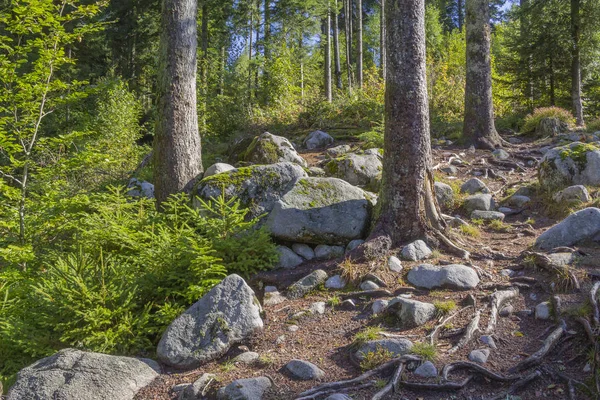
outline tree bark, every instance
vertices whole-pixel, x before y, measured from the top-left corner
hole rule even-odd
[[[357,62],[356,60],[357,68],[357,84],[359,88],[363,88],[363,19],[362,0],[357,0]]]
[[[380,66],[381,76],[385,81],[386,75],[386,45],[385,40],[386,36],[385,13],[385,0],[380,0]]]
[[[465,110],[463,134],[468,143],[480,148],[493,149],[501,145],[501,139],[495,128],[492,95],[491,56],[490,58],[491,35],[489,4],[489,0],[466,0],[466,39],[467,43],[466,54],[466,76],[465,99]]]
[[[323,26],[323,32],[325,36],[325,40],[323,41],[324,51],[324,74],[325,96],[327,101],[331,103],[332,101],[332,87],[331,64],[331,14],[330,9],[328,6],[327,14],[324,19]]]
[[[264,0],[264,52],[265,64],[264,64],[262,80],[263,84],[263,104],[267,105],[269,101],[270,97],[270,70],[272,62],[271,57],[271,0]]]
[[[584,126],[583,110],[581,86],[580,50],[580,0],[571,0],[571,27],[572,49],[572,66],[571,70],[572,78],[572,87],[571,92],[573,105],[573,109],[576,120],[577,126]]]
[[[346,52],[346,64],[348,83],[348,90],[350,95],[352,93],[353,85],[352,57],[352,0],[344,0],[345,10],[344,14],[345,30]]]
[[[525,96],[528,100],[528,107],[532,110],[534,102],[532,71],[532,55],[528,44],[523,44],[520,54],[521,62],[524,66],[526,71],[525,84]],[[528,37],[530,28],[529,13],[529,0],[520,0],[520,38],[523,43],[528,43]]]
[[[333,39],[334,49],[335,71],[336,87],[341,90],[343,87],[342,79],[341,64],[339,42],[339,13],[338,0],[335,0],[334,7],[334,18]]]
[[[154,144],[154,164],[155,194],[159,207],[171,194],[190,189],[196,178],[203,171],[201,159],[201,145],[198,127],[196,94],[197,10],[196,0],[163,0],[161,20],[162,29],[160,44],[158,76],[158,116]]]
[[[253,15],[253,5],[252,0],[250,0],[249,19],[248,44],[248,103],[251,108],[252,104],[253,91],[252,87],[252,59],[253,37],[253,28],[254,24]]]
[[[206,0],[204,0],[202,4],[201,31],[201,59],[200,64],[201,78],[201,87],[200,91],[202,96],[201,100],[201,117],[200,128],[202,133],[205,134],[207,130],[207,123],[206,116],[207,112],[208,82],[208,5]]]
[[[382,187],[378,204],[380,209],[374,229],[370,236],[371,241],[388,242],[395,247],[410,240],[427,237],[431,230],[439,230],[444,228],[433,190],[433,180],[432,161],[429,130],[429,117],[426,75],[425,26],[425,0],[387,0],[386,8],[387,42],[388,46],[387,57],[388,65],[385,100],[385,125]]]
[[[458,27],[459,31],[462,31],[464,22],[463,5],[463,0],[457,0],[457,5]]]

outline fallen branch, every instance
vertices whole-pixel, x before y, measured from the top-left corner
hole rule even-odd
[[[547,337],[543,343],[542,347],[537,351],[515,366],[509,369],[509,373],[513,373],[518,372],[539,364],[542,360],[548,353],[557,343],[564,333],[566,329],[566,325],[563,319],[559,323],[557,328]]]
[[[593,346],[597,345],[596,344],[596,340],[593,331],[589,322],[586,318],[582,317],[577,317],[576,320],[583,325],[583,326],[588,338]]]
[[[340,295],[340,298],[343,300],[362,297],[372,298],[385,297],[391,297],[394,295],[390,291],[383,289],[376,289],[374,290],[370,290],[354,292],[346,293]]]
[[[516,288],[514,289],[499,291],[492,294],[490,302],[491,304],[491,313],[488,325],[485,332],[489,334],[495,330],[496,322],[497,324],[498,313],[503,304],[509,300],[518,296],[520,291]]]
[[[481,312],[479,309],[475,314],[473,318],[466,328],[464,336],[460,340],[455,346],[448,350],[448,354],[453,354],[468,343],[474,336],[475,332],[479,331],[479,323]]]
[[[426,339],[429,338],[431,343],[429,344],[434,345],[440,330],[443,327],[451,320],[468,308],[473,307],[469,305],[459,310],[453,314],[443,320],[437,325],[434,328],[430,334],[426,336]]]

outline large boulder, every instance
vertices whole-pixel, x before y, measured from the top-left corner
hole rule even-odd
[[[260,308],[253,291],[240,276],[233,274],[227,277],[170,324],[162,336],[157,348],[157,355],[162,362],[171,366],[181,368],[194,368],[204,362],[212,360],[220,356],[229,350],[230,346],[247,338],[257,331],[263,329],[263,322],[260,316]]]
[[[436,309],[434,305],[430,303],[421,302],[416,300],[400,297],[396,297],[389,302],[386,312],[395,314],[399,320],[400,327],[403,329],[410,329],[421,326],[436,316]]]
[[[330,175],[344,180],[352,185],[364,187],[368,190],[378,192],[381,181],[382,163],[379,156],[374,154],[362,154],[350,153],[334,159],[328,162],[323,169]]]
[[[428,264],[422,264],[411,269],[408,274],[407,278],[410,283],[416,287],[429,289],[442,288],[457,289],[462,290],[475,288],[479,283],[479,277],[474,269],[463,265],[456,264],[444,266],[436,266]]]
[[[318,244],[323,243],[345,245],[352,240],[361,238],[365,235],[370,223],[372,204],[367,195],[362,189],[355,187],[342,180],[334,178],[302,178],[280,200],[276,202],[266,221],[267,228],[275,238],[287,241]]]
[[[154,185],[146,181],[141,181],[136,178],[131,178],[129,182],[127,187],[128,191],[127,190],[127,195],[134,197],[145,197],[150,199],[154,198]]]
[[[568,131],[568,125],[564,122],[557,118],[553,117],[546,117],[541,119],[536,128],[535,132],[537,136],[542,137],[550,136],[551,137],[556,136],[563,132]]]
[[[204,178],[225,172],[235,169],[235,167],[229,164],[225,163],[216,163],[207,168],[203,176],[203,178]]]
[[[451,207],[454,201],[454,192],[451,186],[441,182],[435,182],[434,187],[436,198],[438,203],[442,209],[445,209]]]
[[[306,149],[311,150],[323,148],[333,143],[335,139],[325,132],[318,130],[310,133],[303,141],[303,145]]]
[[[18,373],[16,381],[8,393],[7,400],[84,400],[128,400],[133,399],[137,392],[156,378],[158,374],[149,364],[137,359],[82,351],[74,349],[63,349],[52,356],[42,359],[23,369]]]
[[[597,145],[577,142],[551,149],[543,157],[539,167],[539,181],[542,186],[550,189],[561,188],[573,185],[600,186],[600,149]]]
[[[600,240],[600,209],[591,207],[573,213],[561,222],[547,230],[541,235],[537,239],[534,246],[539,249],[546,250],[550,250],[557,247],[571,246],[585,240]]]
[[[482,193],[469,196],[463,200],[463,207],[465,211],[469,214],[476,210],[485,211],[490,211],[494,209],[495,203],[491,194],[485,194]]]
[[[206,201],[220,196],[224,190],[226,200],[234,197],[238,198],[242,204],[250,209],[250,216],[255,217],[271,211],[279,199],[286,193],[291,190],[299,179],[308,176],[303,168],[296,164],[285,162],[268,165],[261,165],[239,168],[204,178],[199,182],[194,191],[196,196]],[[194,203],[197,207],[199,202],[195,199]]]
[[[587,202],[591,201],[591,197],[586,187],[582,185],[573,185],[575,186],[570,186],[556,193],[552,196],[553,200],[558,203],[572,203]]]
[[[281,162],[291,162],[307,168],[307,162],[298,154],[289,140],[283,137],[274,135],[268,132],[265,132],[254,139],[246,151],[243,157],[244,161],[256,164],[269,164]]]

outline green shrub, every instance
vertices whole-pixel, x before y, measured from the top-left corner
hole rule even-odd
[[[598,118],[596,119],[591,121],[586,124],[586,130],[589,132],[594,133],[598,131],[600,131],[600,118]]]
[[[542,118],[556,118],[570,126],[573,126],[575,122],[575,119],[570,111],[557,107],[548,107],[538,108],[534,110],[532,114],[528,114],[525,118],[525,121],[522,130],[525,133],[534,132],[538,126]]]

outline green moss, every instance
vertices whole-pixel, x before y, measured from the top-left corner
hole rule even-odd
[[[256,137],[249,146],[244,154],[243,159],[246,161],[265,162],[270,163],[274,162],[278,162],[281,155],[278,146],[269,139],[268,138],[260,140],[260,137]]]
[[[582,170],[586,168],[587,162],[587,153],[591,151],[599,150],[598,146],[593,144],[585,143],[578,143],[574,145],[564,149],[560,152],[560,156],[563,161],[567,158],[572,159],[578,166]]]
[[[242,167],[235,170],[228,172],[213,175],[203,179],[201,182],[203,184],[208,184],[214,186],[229,186],[233,185],[237,186],[241,184],[248,179],[252,177],[253,167]]]

